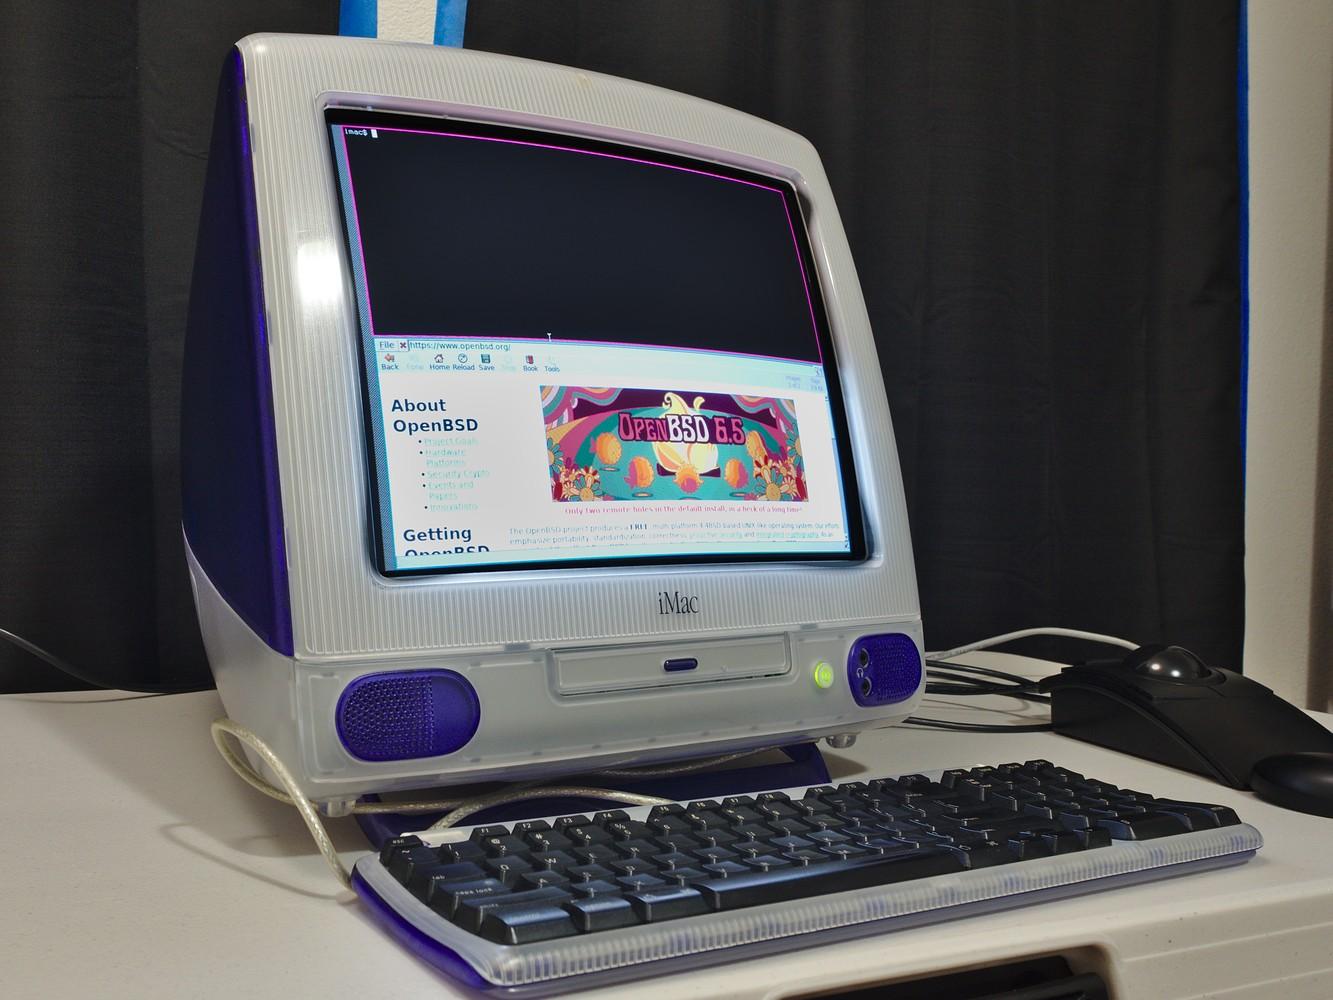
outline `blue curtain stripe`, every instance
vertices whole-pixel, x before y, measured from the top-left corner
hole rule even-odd
[[[345,36],[376,37],[378,20],[377,0],[341,0],[339,15],[339,34]]]
[[[1250,345],[1249,204],[1249,173],[1248,152],[1249,148],[1248,79],[1248,6],[1246,0],[1241,0],[1239,12],[1237,70],[1237,114],[1239,194],[1239,259],[1241,305],[1240,316],[1240,435],[1242,470],[1242,494],[1246,481],[1244,468],[1247,456],[1248,381]]]
[[[467,0],[436,0],[436,14],[434,34],[434,44],[462,47],[466,17]]]
[[[435,10],[433,32],[433,44],[462,47],[466,18],[467,0],[434,0]],[[339,11],[339,33],[344,36],[378,37],[378,0],[341,0]]]

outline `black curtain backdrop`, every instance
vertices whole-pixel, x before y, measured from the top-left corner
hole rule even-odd
[[[872,0],[470,0],[465,45],[644,80],[739,108],[804,133],[822,153],[852,243],[877,339],[906,482],[928,645],[935,649],[1026,625],[1053,624],[1185,644],[1219,665],[1239,666],[1243,623],[1236,83],[1239,4],[1234,0],[1158,2],[876,2]],[[10,95],[10,139],[0,161],[4,285],[0,288],[0,623],[111,682],[197,683],[207,677],[187,584],[179,531],[177,424],[180,347],[217,70],[232,40],[254,30],[336,32],[336,0],[243,0],[227,4],[0,0],[13,39],[0,78]],[[0,690],[57,688],[66,682],[29,655],[0,642]],[[1064,659],[1092,650],[1046,643],[1026,649]]]

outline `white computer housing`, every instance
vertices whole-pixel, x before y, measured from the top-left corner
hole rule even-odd
[[[707,101],[590,72],[472,51],[359,39],[258,35],[240,41],[222,79],[198,252],[185,366],[183,414],[184,533],[205,646],[227,713],[262,737],[293,770],[304,793],[333,810],[365,793],[494,779],[520,780],[845,735],[899,721],[916,707],[923,683],[921,622],[902,482],[879,363],[851,252],[818,153],[801,135]],[[780,393],[764,358],[662,352],[662,363],[616,379],[616,365],[652,338],[627,328],[618,347],[548,336],[544,363],[540,338],[475,334],[509,365],[481,368],[449,312],[465,290],[441,274],[438,334],[383,332],[367,318],[375,290],[355,216],[375,211],[355,156],[400,132],[424,149],[458,149],[521,157],[529,172],[581,152],[593,179],[549,181],[567,210],[573,183],[611,232],[615,202],[600,203],[603,175],[663,178],[664,191],[715,191],[785,207],[793,232],[783,251],[800,271],[820,362],[792,368]],[[810,440],[757,433],[760,446],[742,454],[739,437],[705,441],[726,387],[733,398],[793,406]],[[551,446],[580,405],[601,416],[648,414],[626,440],[559,456]],[[763,496],[780,474],[755,479],[764,462],[809,473],[798,497]],[[663,395],[659,415],[587,397],[626,388]],[[445,471],[483,468],[509,485],[493,490],[477,479],[464,499]],[[495,527],[498,519],[556,541],[530,555]],[[701,439],[655,440],[671,414],[702,422]],[[441,183],[431,194],[444,204],[473,205],[487,193]],[[403,406],[439,398],[451,413],[409,412],[413,433],[392,431]],[[591,272],[563,306],[576,311],[599,299],[599,277]],[[406,515],[408,485],[424,489],[421,517]],[[404,549],[403,533],[431,540],[431,549]],[[525,264],[504,279],[521,288]],[[600,498],[641,485],[643,495]],[[419,445],[420,470],[402,444]],[[567,389],[576,408],[551,401]],[[612,251],[596,267],[619,267]]]

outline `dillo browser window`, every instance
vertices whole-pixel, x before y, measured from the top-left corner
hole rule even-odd
[[[756,173],[610,143],[402,116],[330,111],[328,118],[357,297],[370,445],[377,461],[376,516],[385,573],[450,571],[522,564],[599,563],[704,557],[862,558],[853,467],[834,360],[792,186]]]

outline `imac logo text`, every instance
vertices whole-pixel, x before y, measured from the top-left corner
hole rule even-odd
[[[700,598],[696,595],[687,595],[677,591],[672,592],[662,591],[658,593],[659,615],[678,614],[700,614]]]

